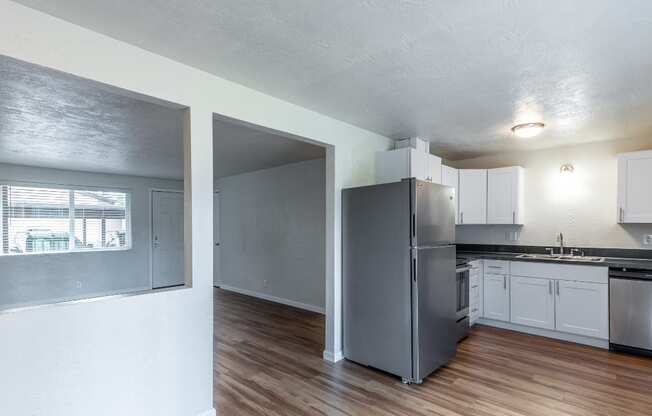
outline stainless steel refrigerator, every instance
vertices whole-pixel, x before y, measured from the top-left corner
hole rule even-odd
[[[345,358],[401,377],[404,383],[421,383],[424,378],[455,356],[457,338],[456,319],[454,189],[449,187],[411,179],[406,179],[400,182],[345,189],[342,194],[342,221],[343,239],[342,252],[343,274],[343,341]]]

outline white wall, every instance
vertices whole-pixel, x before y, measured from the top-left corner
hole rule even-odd
[[[0,308],[14,307],[95,296],[151,289],[149,273],[149,241],[151,217],[149,190],[153,188],[166,189],[183,189],[183,182],[150,178],[116,175],[110,175],[0,164],[0,180],[45,184],[93,186],[127,190],[131,196],[130,206],[132,246],[130,250],[12,256],[0,256],[0,268],[2,275],[0,282]]]
[[[327,232],[326,357],[338,359],[341,355],[341,265],[340,192],[342,187],[372,183],[374,151],[388,149],[392,143],[389,139],[277,99],[8,1],[0,0],[0,54],[61,70],[69,73],[190,107],[185,187],[187,198],[186,213],[192,214],[190,249],[186,248],[186,255],[191,256],[192,284],[191,288],[0,315],[0,369],[0,415],[112,415],[119,414],[168,416],[209,414],[212,408],[213,349],[212,309],[212,203],[213,199],[212,158],[212,113],[219,114],[327,144],[327,195],[326,204]]]
[[[325,300],[325,159],[318,159],[222,178],[215,183],[220,192],[220,244],[221,256],[220,285],[230,288],[287,301],[293,305],[323,312]]]
[[[620,140],[527,152],[518,152],[453,162],[453,166],[467,168],[489,168],[516,165],[525,167],[525,223],[524,227],[491,225],[479,226],[456,226],[457,243],[491,244],[556,245],[556,233],[563,232],[566,245],[573,246],[615,248],[652,248],[643,244],[643,235],[652,233],[652,225],[617,225],[617,153],[652,148],[652,140]],[[558,171],[563,163],[572,163],[576,171],[565,180]],[[506,241],[505,232],[520,230],[520,241]]]

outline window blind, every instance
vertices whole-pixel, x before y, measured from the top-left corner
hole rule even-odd
[[[107,191],[94,191],[36,186],[19,186],[7,184],[0,184],[0,192],[2,220],[0,227],[2,235],[2,255],[111,249],[128,247],[129,240],[128,229],[129,214],[128,209],[128,194],[123,192]]]

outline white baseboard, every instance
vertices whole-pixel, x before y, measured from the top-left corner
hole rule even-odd
[[[609,341],[601,339],[578,335],[571,334],[545,329],[530,327],[522,325],[488,319],[484,318],[479,318],[476,323],[525,333],[532,335],[542,336],[546,337],[595,347],[609,349]]]
[[[330,362],[335,363],[344,359],[343,354],[341,350],[334,353],[330,351],[325,350],[323,353],[323,359]]]
[[[216,416],[216,411],[213,407],[212,409],[202,412],[196,416]]]
[[[261,293],[245,289],[242,289],[230,286],[224,285],[215,286],[221,288],[221,289],[246,295],[270,301],[294,307],[301,309],[319,313],[323,315],[325,314],[325,309],[322,307],[307,304],[283,298],[281,298]]]

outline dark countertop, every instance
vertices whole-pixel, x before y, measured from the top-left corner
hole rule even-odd
[[[513,261],[565,264],[582,265],[603,267],[622,268],[639,269],[652,270],[652,259],[621,258],[617,257],[605,257],[604,262],[593,262],[566,260],[544,260],[538,259],[518,258],[522,253],[494,252],[474,251],[458,251],[456,257],[465,258],[469,261],[480,259],[487,259]]]

